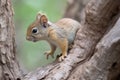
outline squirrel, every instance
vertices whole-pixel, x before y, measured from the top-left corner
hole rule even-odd
[[[47,60],[50,54],[53,58],[54,57],[54,53],[57,47],[59,47],[61,50],[62,54],[59,58],[58,60],[60,61],[65,60],[63,59],[67,56],[67,52],[69,48],[73,43],[75,38],[76,33],[78,30],[80,26],[80,23],[72,19],[68,18],[64,18],[55,23],[53,23],[49,21],[48,20],[48,19],[46,15],[39,12],[36,17],[36,20],[28,27],[26,37],[27,40],[35,42],[41,40],[45,40],[50,44],[51,50],[46,52],[45,52]]]

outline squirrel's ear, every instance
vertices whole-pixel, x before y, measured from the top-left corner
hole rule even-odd
[[[48,22],[48,20],[46,16],[45,15],[41,15],[40,19],[40,23],[42,23],[43,24]]]
[[[42,16],[39,12],[36,17],[36,20],[40,20],[41,15]]]
[[[44,24],[42,23],[47,23],[48,19],[47,19],[46,15],[38,13],[36,17],[36,21],[37,19],[40,23]]]

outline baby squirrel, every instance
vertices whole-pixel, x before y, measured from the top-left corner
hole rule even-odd
[[[50,44],[51,48],[51,50],[46,52],[45,53],[48,60],[49,55],[51,55],[53,57],[55,51],[58,46],[61,50],[62,54],[59,58],[59,61],[65,60],[63,59],[67,56],[67,52],[70,45],[71,47],[72,42],[73,43],[76,33],[78,30],[80,26],[80,23],[74,20],[68,18],[64,18],[55,23],[51,23],[46,16],[46,15],[39,13],[38,13],[36,17],[36,20],[28,27],[26,37],[27,40],[35,42],[41,40],[45,40]]]

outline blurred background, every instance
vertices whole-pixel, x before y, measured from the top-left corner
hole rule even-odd
[[[21,66],[24,70],[29,71],[30,71],[36,68],[36,67],[45,65],[53,61],[54,61],[55,57],[53,60],[50,56],[48,60],[47,61],[45,54],[44,56],[44,52],[49,50],[50,48],[48,43],[44,41],[41,41],[34,43],[26,40],[26,31],[29,25],[35,20],[36,16],[36,14],[40,11],[46,14],[48,17],[50,21],[55,22],[61,18],[62,18],[67,5],[67,0],[13,0],[13,5],[15,6],[13,6],[15,14],[14,17],[16,31],[16,35],[17,51],[17,56],[22,66]],[[57,49],[56,53],[60,53],[60,51],[61,50]]]

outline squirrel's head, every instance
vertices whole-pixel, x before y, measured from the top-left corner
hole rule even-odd
[[[41,40],[45,38],[47,34],[47,30],[46,27],[47,29],[49,25],[48,24],[48,20],[46,16],[46,15],[39,13],[38,13],[36,17],[36,20],[28,27],[26,37],[27,40],[35,42],[39,40]]]

